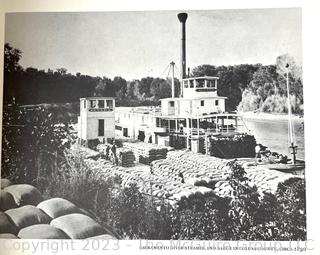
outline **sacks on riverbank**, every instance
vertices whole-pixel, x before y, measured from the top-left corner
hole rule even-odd
[[[5,213],[1,212],[0,213],[0,233],[4,233],[17,234],[18,230],[16,226],[15,225]]]
[[[69,201],[65,199],[61,198],[53,198],[43,201],[37,205],[37,208],[39,208],[53,219],[67,214],[76,213],[81,213],[81,211],[79,208]]]
[[[119,148],[117,151],[117,156],[119,160],[119,165],[125,167],[130,167],[134,166],[135,156],[132,150],[127,149],[123,148]]]
[[[104,235],[100,235],[87,238],[88,239],[102,240],[106,240],[115,239],[115,237],[111,235],[107,234],[102,234]]]
[[[18,234],[18,237],[24,239],[70,239],[70,237],[60,229],[56,228],[55,227],[48,224],[35,224],[37,225],[32,225],[27,227],[20,230]]]
[[[66,233],[70,238],[75,239],[83,239],[104,234],[108,234],[112,235],[109,233],[99,224],[91,218],[87,216],[82,214],[74,213],[75,214],[70,214],[59,217],[51,221],[50,225],[60,229]]]
[[[5,211],[5,213],[18,229],[21,229],[27,227],[31,225],[40,224],[46,224],[50,222],[51,218],[41,210],[38,208],[32,205],[26,205],[21,207]]]
[[[0,239],[17,239],[19,238],[15,235],[10,233],[0,233]]]
[[[29,205],[36,205],[43,200],[42,196],[38,189],[37,190],[34,186],[27,184],[14,184],[4,188],[4,191],[8,192],[12,194],[16,203],[18,206]]]
[[[148,165],[153,161],[159,159],[163,159],[167,158],[168,148],[160,146],[155,144],[141,142],[137,142],[135,143],[123,143],[124,148],[126,148],[130,150],[132,150],[135,155],[136,159],[138,159],[140,163],[146,164]]]
[[[12,185],[12,183],[9,179],[3,178],[1,178],[1,184],[0,182],[1,189],[3,189],[11,185]]]
[[[9,209],[12,209],[17,207],[17,203],[16,205],[14,198],[11,193],[7,192],[3,190],[1,190],[0,193],[0,211],[5,211]]]

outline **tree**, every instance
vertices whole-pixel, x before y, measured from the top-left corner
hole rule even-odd
[[[32,183],[37,176],[39,171],[49,165],[54,163],[56,159],[51,155],[61,155],[65,149],[71,144],[68,141],[69,130],[67,124],[68,123],[57,125],[56,120],[57,116],[43,107],[34,107],[31,111],[16,105],[4,107],[3,116],[3,123],[2,132],[3,136],[2,143],[2,165],[1,167],[3,176],[8,177],[16,182],[27,183]]]
[[[139,93],[145,97],[149,97],[151,96],[150,91],[151,84],[154,79],[153,77],[144,77],[146,78],[142,78],[139,84]]]
[[[306,202],[305,183],[304,179],[298,178],[292,178],[278,185],[278,189],[276,195],[279,205],[276,211],[276,224],[278,231],[278,240],[306,240]]]
[[[22,56],[22,51],[13,47],[8,43],[5,43],[4,56],[4,72],[11,73],[18,72],[22,70],[22,68],[19,63],[20,60]]]
[[[218,83],[218,92],[220,96],[225,96],[229,98],[226,102],[226,108],[228,111],[236,109],[242,98],[242,94],[243,90],[247,88],[253,77],[253,73],[257,70],[258,66],[257,65],[253,65],[243,64],[245,65],[225,66],[218,66],[218,67],[211,65],[202,65],[197,67],[192,70],[192,77],[211,76],[216,76],[219,78]]]
[[[150,86],[150,94],[157,100],[164,98],[171,97],[171,83],[168,83],[170,82],[160,78],[154,78]]]
[[[127,90],[127,84],[126,80],[119,76],[115,76],[113,80],[113,86],[114,86],[116,91],[116,95],[117,99],[122,100],[124,100],[126,96]]]
[[[278,80],[279,86],[281,89],[281,93],[286,96],[287,96],[287,86],[286,81],[287,71],[289,75],[289,77],[290,93],[296,96],[296,97],[300,104],[303,104],[303,95],[302,74],[302,69],[301,65],[297,64],[294,58],[287,54],[285,54],[278,57],[277,56],[276,63],[276,70],[279,76]],[[287,65],[288,63],[288,67],[286,67]]]
[[[13,47],[8,43],[5,43],[4,52],[4,94],[3,96],[4,102],[12,102],[14,98],[15,99],[17,98],[18,90],[21,80],[21,73],[23,69],[22,68],[19,63],[20,60],[22,56],[22,51]]]
[[[227,179],[232,189],[232,192],[230,204],[230,209],[228,213],[230,220],[231,227],[230,225],[231,232],[230,239],[233,240],[241,239],[248,240],[254,240],[256,236],[253,230],[252,231],[252,226],[256,225],[257,212],[260,202],[259,198],[260,196],[258,192],[256,186],[249,186],[248,179],[245,175],[246,173],[243,167],[238,164],[236,160],[227,163],[231,170],[231,174]]]
[[[104,79],[99,79],[97,86],[96,86],[94,95],[96,96],[109,97],[114,97],[116,92],[116,90],[114,84],[111,79],[104,77],[102,78]]]

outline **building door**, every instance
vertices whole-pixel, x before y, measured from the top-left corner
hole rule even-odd
[[[128,137],[128,128],[123,128],[123,136]]]
[[[98,122],[98,136],[104,136],[104,119],[99,119]]]

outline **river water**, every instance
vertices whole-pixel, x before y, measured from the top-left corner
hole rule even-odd
[[[288,135],[288,124],[287,120],[281,120],[249,119],[243,118],[244,121],[247,127],[254,136],[255,136],[257,143],[260,143],[268,147],[271,151],[275,151],[286,155],[291,156],[288,148],[289,144]],[[305,158],[304,130],[303,125],[303,120],[297,119],[293,119],[294,135],[294,141],[298,147],[297,158],[304,160]]]

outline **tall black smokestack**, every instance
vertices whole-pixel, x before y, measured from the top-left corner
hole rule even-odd
[[[187,13],[180,13],[177,15],[181,25],[181,79],[186,78],[186,31],[185,24],[188,16]]]

